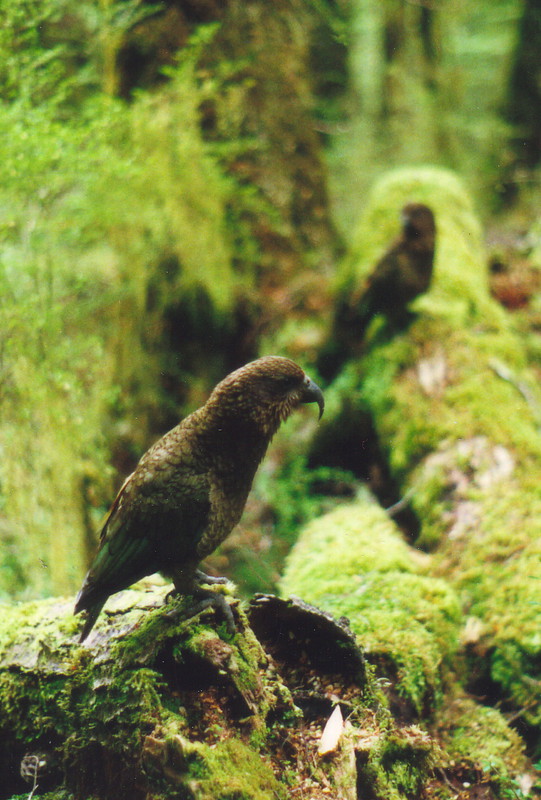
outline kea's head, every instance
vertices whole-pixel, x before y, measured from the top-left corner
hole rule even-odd
[[[409,240],[414,240],[421,237],[429,242],[433,245],[436,230],[434,216],[432,210],[426,205],[419,203],[409,203],[403,207],[401,214],[401,220],[405,237]]]
[[[324,409],[324,399],[321,390],[297,364],[288,358],[276,356],[266,356],[249,363],[229,375],[215,387],[207,404],[213,407],[225,418],[249,419],[255,422],[265,435],[272,435],[280,424],[301,404],[314,402],[318,404],[320,419]]]

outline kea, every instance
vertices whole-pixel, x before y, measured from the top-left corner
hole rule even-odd
[[[433,213],[429,207],[420,203],[408,203],[401,211],[401,232],[375,266],[373,270],[361,286],[353,290],[349,285],[337,300],[328,346],[323,348],[318,364],[318,368],[322,376],[329,379],[335,376],[347,358],[355,354],[369,324],[376,314],[382,314],[386,316],[392,328],[400,330],[407,324],[412,315],[408,312],[407,305],[419,295],[427,291],[430,285],[433,269],[436,229]]]
[[[257,468],[280,424],[302,403],[318,403],[320,419],[324,409],[323,393],[295,362],[284,357],[268,356],[251,362],[231,373],[215,387],[206,403],[161,438],[143,455],[133,473],[125,480],[103,524],[99,549],[76,599],[75,612],[87,611],[80,642],[87,637],[108,597],[128,587],[145,576],[158,572],[172,580],[176,594],[193,596],[194,600],[188,617],[211,605],[223,613],[230,629],[235,629],[231,609],[222,595],[201,585],[226,582],[224,578],[211,578],[198,569],[199,563],[215,550],[239,521]]]

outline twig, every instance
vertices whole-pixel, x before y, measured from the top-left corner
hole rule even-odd
[[[27,799],[28,800],[32,800],[33,797],[38,787],[37,780],[40,763],[40,759],[38,755],[32,756],[33,778],[33,786],[31,791]]]
[[[526,714],[530,709],[536,705],[536,701],[531,701],[526,705],[522,708],[513,714],[505,717],[508,724],[512,724],[512,723]]]
[[[460,792],[451,782],[448,778],[443,767],[437,767],[436,771],[444,782],[454,793],[456,798],[460,793]]]
[[[497,359],[492,359],[488,362],[490,367],[498,377],[508,382],[517,389],[524,399],[531,410],[539,426],[541,423],[541,407],[534,394],[526,382],[519,380],[514,374],[511,369]]]
[[[411,499],[415,492],[415,487],[410,487],[410,488],[401,499],[386,509],[386,513],[391,517],[395,516],[395,515],[401,511],[408,505]]]

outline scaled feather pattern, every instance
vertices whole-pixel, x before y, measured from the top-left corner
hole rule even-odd
[[[148,575],[159,572],[172,580],[178,594],[193,596],[200,601],[191,613],[210,605],[220,608],[231,622],[232,614],[223,596],[199,585],[210,580],[196,568],[229,534],[240,518],[256,471],[274,434],[281,423],[302,403],[316,402],[323,414],[324,400],[320,389],[294,361],[277,356],[268,356],[252,362],[230,374],[216,386],[206,403],[166,434],[144,454],[133,473],[126,479],[107,516],[101,532],[99,549],[76,600],[75,613],[87,611],[80,642],[87,637],[108,597]]]

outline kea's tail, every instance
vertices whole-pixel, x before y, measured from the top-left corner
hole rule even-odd
[[[88,606],[81,591],[77,597],[74,613],[75,615],[86,609],[86,616],[82,631],[79,640],[80,643],[84,641],[91,631],[105,603],[105,599],[99,601],[92,605]]]

